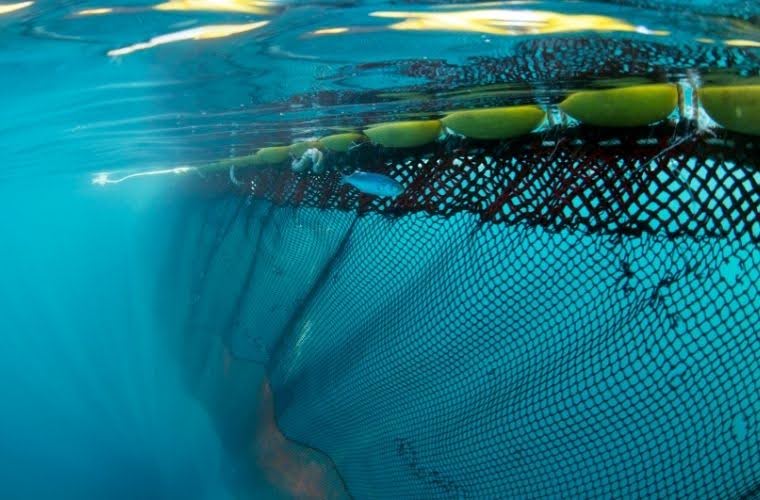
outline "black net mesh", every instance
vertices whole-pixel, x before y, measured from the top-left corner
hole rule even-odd
[[[682,123],[621,131],[582,127],[553,129],[504,143],[480,143],[454,139],[418,150],[398,152],[367,146],[328,159],[334,169],[325,175],[297,174],[283,167],[237,171],[243,191],[254,196],[235,213],[253,239],[251,262],[226,342],[238,357],[266,361],[279,427],[288,438],[323,452],[333,461],[349,493],[357,498],[656,497],[720,498],[758,495],[760,480],[759,412],[760,408],[760,246],[760,176],[756,140],[722,131],[714,138]],[[360,163],[368,170],[392,174],[408,188],[394,201],[366,197],[339,183],[338,171]],[[205,181],[229,187],[226,171]]]
[[[516,497],[579,496],[715,497],[744,492],[758,481],[758,445],[747,429],[757,407],[757,266],[760,254],[754,244],[669,240],[646,236],[621,242],[615,238],[482,225],[468,215],[445,220],[416,215],[390,222],[375,214],[359,221],[348,234],[349,240],[325,277],[297,310],[291,331],[278,348],[270,366],[280,425],[287,436],[327,452],[356,498]]]
[[[298,174],[281,165],[241,173],[242,189],[280,204],[301,205],[400,216],[418,211],[448,217],[460,212],[474,213],[480,221],[545,227],[550,230],[577,229],[587,233],[602,233],[631,236],[646,233],[674,236],[714,237],[744,234],[757,243],[760,238],[760,178],[755,144],[750,136],[723,133],[718,137],[696,131],[691,123],[674,126],[668,124],[625,131],[584,127],[561,127],[498,144],[454,139],[414,151],[379,149],[368,144],[326,160],[336,168],[321,176]],[[340,182],[341,170],[357,166],[397,178],[406,188],[396,200],[366,196]],[[227,175],[218,176],[226,184]]]

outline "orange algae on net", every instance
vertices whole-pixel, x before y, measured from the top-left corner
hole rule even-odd
[[[420,121],[405,121],[381,124],[373,126],[363,131],[373,143],[392,148],[408,148],[421,146],[433,142],[439,138],[442,128],[440,120],[422,120]]]
[[[263,470],[269,483],[278,491],[289,498],[316,498],[338,500],[351,498],[346,490],[345,485],[330,457],[321,452],[290,440],[282,434],[274,415],[273,393],[266,377],[260,387],[259,405],[255,433],[251,447],[253,462],[259,470]]]
[[[572,94],[559,104],[559,108],[568,115],[584,123],[597,126],[608,127],[632,127],[648,125],[662,120],[668,117],[677,106],[678,98],[677,86],[670,84],[649,84],[603,90],[580,91]]]
[[[698,93],[702,106],[708,115],[719,124],[727,129],[737,132],[753,135],[760,135],[760,85],[744,85],[740,86],[712,86],[699,89]]]
[[[545,113],[540,107],[533,105],[504,107],[459,111],[451,113],[442,119],[443,125],[454,132],[470,138],[477,139],[493,140],[506,139],[523,135],[529,133],[541,124],[545,118]]]

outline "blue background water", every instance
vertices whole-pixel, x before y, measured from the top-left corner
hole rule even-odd
[[[355,10],[328,10],[329,23],[320,23],[323,6],[301,6],[281,13],[279,28],[235,38],[172,45],[118,59],[106,57],[106,51],[195,24],[252,21],[259,16],[232,14],[138,12],[114,17],[72,18],[73,12],[100,4],[77,2],[39,2],[29,9],[0,18],[0,160],[0,397],[0,498],[229,498],[241,475],[254,475],[248,491],[267,496],[252,468],[244,472],[224,444],[249,437],[246,427],[260,371],[250,370],[239,389],[219,389],[226,402],[230,436],[219,435],[205,404],[188,391],[182,362],[188,358],[202,358],[211,344],[186,342],[182,330],[188,311],[199,306],[183,277],[197,272],[202,255],[187,236],[187,247],[180,256],[173,235],[178,227],[200,225],[199,219],[187,216],[188,198],[177,197],[170,178],[143,179],[106,190],[90,183],[93,176],[102,171],[128,173],[175,166],[248,152],[255,146],[301,131],[308,134],[315,118],[350,115],[356,107],[338,106],[309,112],[283,104],[284,96],[330,88],[339,80],[331,72],[348,64],[386,58],[442,55],[449,48],[451,61],[475,54],[497,54],[508,49],[509,41],[497,44],[479,34],[435,36],[413,45],[406,36],[384,32],[364,38],[309,40],[299,36],[311,28],[380,21],[364,19],[368,9],[388,6],[373,1]],[[340,76],[359,88],[384,88],[409,82],[384,80],[383,73]],[[212,332],[215,318],[207,297],[202,315]],[[398,103],[378,102],[375,109],[396,108]]]
[[[175,158],[168,148],[137,146],[140,126],[119,125],[124,137],[100,139],[86,128],[112,120],[126,120],[155,115],[159,106],[148,96],[150,87],[134,86],[156,74],[147,64],[118,65],[104,56],[102,48],[69,41],[38,39],[13,33],[21,20],[3,20],[3,49],[0,63],[2,178],[0,185],[0,260],[3,264],[0,282],[0,391],[3,401],[0,411],[0,498],[230,498],[226,481],[232,470],[205,409],[183,386],[176,353],[181,345],[169,341],[173,333],[166,328],[166,312],[158,313],[156,296],[173,293],[171,284],[155,279],[160,266],[166,259],[166,242],[175,205],[161,200],[172,194],[146,182],[115,191],[94,189],[89,177],[98,170],[149,162],[171,163]]]

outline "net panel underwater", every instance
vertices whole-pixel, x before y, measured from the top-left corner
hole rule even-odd
[[[49,270],[6,280],[27,283],[21,294],[0,285],[10,349],[0,378],[11,395],[26,387],[40,400],[18,408],[46,406],[51,415],[71,411],[61,433],[80,451],[107,443],[86,466],[50,476],[81,483],[77,497],[132,496],[171,498],[394,498],[675,497],[755,498],[760,492],[760,343],[758,337],[760,265],[760,4],[748,1],[457,2],[170,0],[163,2],[22,2],[0,6],[2,86],[10,96],[0,131],[8,162],[0,175],[16,204],[30,184],[51,185],[53,216],[40,206],[0,225],[10,236],[6,260],[22,270],[41,266]],[[37,372],[57,373],[70,401],[27,374],[11,356],[38,346]],[[30,251],[37,233],[17,229],[24,219],[46,228],[49,241],[88,241],[84,247]],[[38,488],[15,478],[27,462],[0,474],[11,496]],[[48,331],[66,355],[46,354],[39,331]],[[95,415],[117,424],[83,432]],[[123,491],[124,462],[140,472]],[[18,443],[5,449],[10,461],[26,454]],[[7,416],[6,443],[19,424]],[[59,285],[44,282],[62,273]]]

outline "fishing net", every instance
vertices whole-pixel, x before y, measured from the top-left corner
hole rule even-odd
[[[250,411],[226,441],[254,433],[254,455],[271,480],[293,496],[376,498],[493,498],[552,497],[757,498],[760,494],[760,158],[757,138],[721,129],[706,130],[680,113],[677,120],[644,127],[620,129],[553,123],[544,129],[512,140],[483,142],[454,136],[414,149],[388,149],[366,142],[343,153],[325,153],[325,173],[296,173],[286,164],[211,170],[185,179],[187,189],[213,194],[201,224],[190,218],[179,225],[187,238],[172,246],[171,257],[201,254],[187,291],[193,300],[181,342],[198,346],[185,360],[189,382],[217,413],[230,417],[241,412],[223,392],[203,386],[207,373],[223,371],[226,385],[266,402],[256,430]],[[316,109],[328,124],[358,128],[387,119],[396,95],[420,95],[398,119],[418,118],[460,108],[550,102],[587,82],[636,76],[649,81],[717,81],[758,74],[758,49],[705,42],[686,43],[677,37],[603,37],[585,33],[573,36],[519,38],[505,55],[441,59],[374,61],[334,68],[333,80],[353,83],[286,96],[275,104],[283,111]],[[341,175],[358,169],[392,176],[406,187],[396,199],[370,197],[340,182]],[[236,362],[262,365],[267,380],[259,390],[236,373],[244,371]],[[754,4],[734,0],[739,18],[751,20],[758,14]],[[265,129],[267,144],[289,144],[295,138]],[[376,88],[382,82],[419,82],[393,88]],[[627,5],[654,4],[646,0],[631,0]]]
[[[241,195],[232,218],[245,230],[249,259],[224,339],[234,356],[266,364],[278,428],[290,440],[327,456],[341,476],[321,490],[347,491],[356,498],[669,497],[753,497],[760,487],[760,445],[757,441],[760,343],[757,339],[760,314],[760,174],[756,140],[731,132],[701,133],[691,122],[625,130],[559,126],[510,141],[483,143],[456,138],[413,150],[391,150],[369,145],[326,158],[332,168],[324,175],[298,174],[283,166],[236,171]],[[339,183],[340,172],[357,165],[398,178],[407,188],[395,201],[370,197]],[[205,179],[205,188],[231,189],[227,171]],[[217,225],[217,242],[234,223]]]

